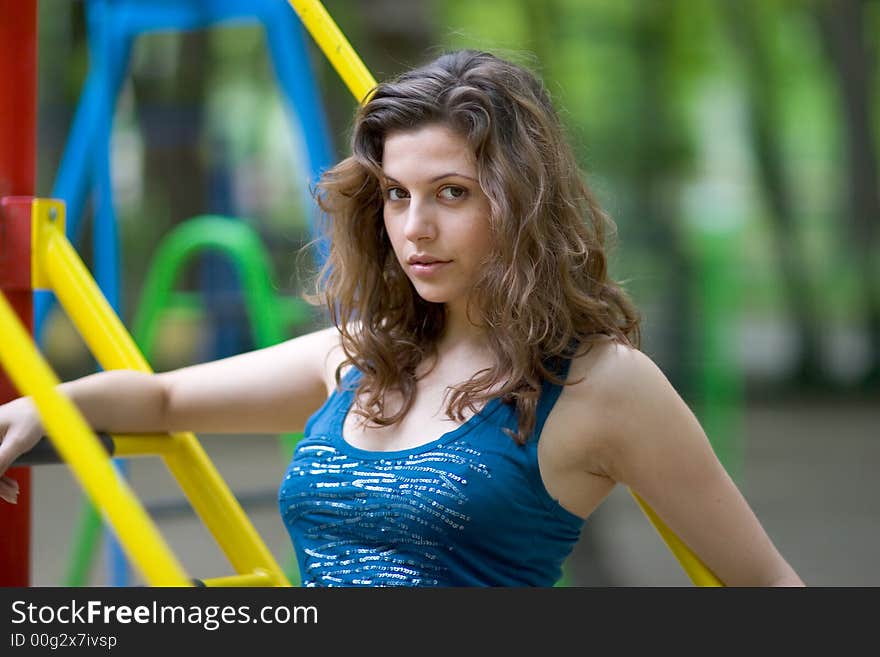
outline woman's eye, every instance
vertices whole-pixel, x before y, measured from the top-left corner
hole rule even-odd
[[[459,199],[465,195],[466,191],[464,188],[456,186],[449,186],[443,188],[440,192],[440,194],[444,199],[449,200]]]
[[[389,200],[401,200],[406,198],[406,192],[398,187],[392,187],[387,189],[386,194]]]

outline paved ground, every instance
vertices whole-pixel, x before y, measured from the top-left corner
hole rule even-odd
[[[741,488],[777,546],[808,584],[818,586],[880,586],[880,399],[839,402],[823,400],[775,401],[749,405],[745,418],[747,445],[745,465],[740,477]],[[625,489],[618,488],[593,516],[567,568],[570,584],[584,586],[690,586],[688,580]],[[262,436],[201,436],[202,442],[229,485],[239,494],[252,521],[280,563],[286,563],[292,552],[275,506],[275,490],[285,466],[276,439]],[[192,577],[212,577],[231,574],[231,569],[211,538],[188,508],[181,509],[177,484],[157,459],[130,460],[130,482],[153,515],[161,531]],[[63,465],[36,468],[34,473],[33,584],[42,587],[62,584],[80,501],[79,489]],[[102,554],[90,583],[107,584]]]

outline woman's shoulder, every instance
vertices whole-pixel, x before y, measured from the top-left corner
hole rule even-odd
[[[634,384],[650,383],[663,375],[659,368],[651,358],[639,349],[608,336],[601,336],[580,348],[572,359],[567,381],[574,392],[592,398],[599,396],[606,400],[630,393]]]
[[[571,397],[588,406],[591,412],[603,411],[600,415],[608,416],[608,420],[620,420],[620,415],[633,413],[637,416],[641,415],[638,409],[646,409],[658,403],[662,403],[678,395],[656,362],[642,350],[614,339],[608,338],[595,342],[572,360],[567,381]]]
[[[313,334],[315,352],[321,356],[321,367],[322,375],[328,396],[337,389],[336,378],[337,369],[348,359],[342,344],[342,334],[337,326],[330,327],[316,331]],[[344,378],[354,366],[350,363],[342,366],[340,373],[340,379]],[[348,326],[348,333],[353,334],[357,332],[360,324],[356,322]]]
[[[563,426],[577,428],[569,434],[567,450],[572,458],[580,453],[594,465],[593,471],[601,470],[609,474],[610,464],[631,439],[637,439],[650,433],[650,425],[662,417],[677,395],[657,364],[641,350],[611,338],[602,338],[583,349],[572,359],[565,387],[559,403],[560,416],[564,416]]]

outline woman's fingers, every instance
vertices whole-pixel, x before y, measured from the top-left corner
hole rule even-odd
[[[8,468],[12,466],[14,462],[20,455],[20,449],[16,443],[15,437],[11,435],[13,431],[7,431],[0,439],[0,479],[9,479],[3,476]],[[14,481],[10,479],[8,481]]]
[[[17,499],[19,494],[19,487],[18,482],[7,476],[2,476],[0,479],[0,498],[8,502],[13,504],[17,503]]]

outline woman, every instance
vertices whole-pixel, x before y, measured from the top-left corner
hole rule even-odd
[[[317,187],[317,202],[329,220],[330,254],[316,294],[328,307],[333,326],[266,349],[156,375],[124,371],[101,372],[61,386],[94,427],[108,433],[190,430],[198,432],[305,432],[279,490],[280,511],[295,545],[304,585],[552,586],[589,516],[619,482],[638,493],[727,585],[803,585],[780,554],[717,459],[697,420],[655,364],[639,350],[638,315],[624,292],[608,277],[604,241],[608,220],[583,182],[557,116],[541,83],[528,70],[486,53],[459,50],[378,86],[356,116],[351,155],[325,174]],[[0,473],[37,441],[43,431],[29,398],[0,406]],[[17,484],[3,476],[0,496],[14,502]]]

